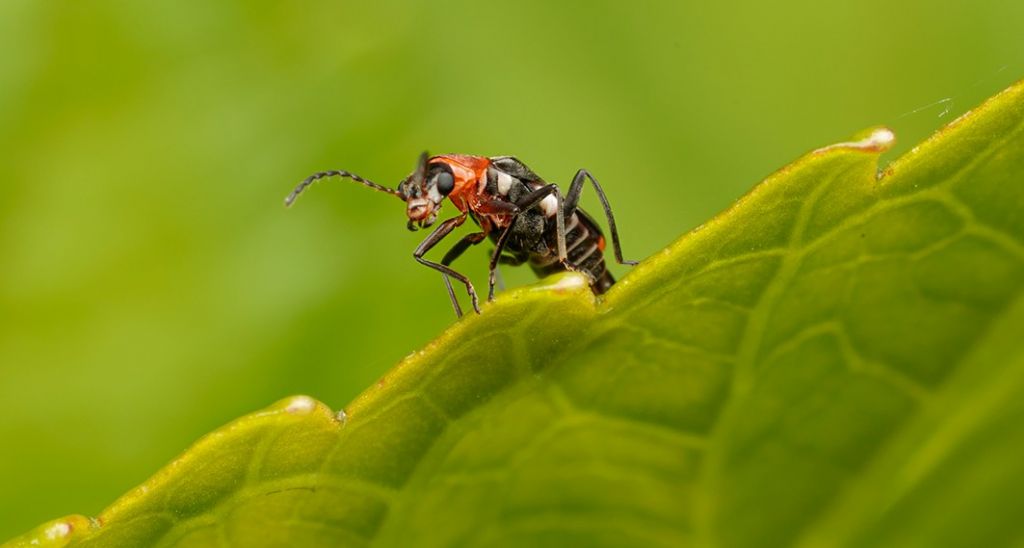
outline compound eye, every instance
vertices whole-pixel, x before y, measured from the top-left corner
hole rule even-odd
[[[436,177],[436,187],[439,193],[443,196],[447,196],[454,188],[454,178],[451,172],[445,171],[441,171]]]

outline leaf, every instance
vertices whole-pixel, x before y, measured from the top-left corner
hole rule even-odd
[[[211,433],[163,470],[92,520],[77,515],[48,523],[12,542],[14,546],[34,544],[99,546],[200,544],[269,545],[559,545],[884,546],[996,545],[1022,541],[1018,513],[1024,487],[1024,215],[1024,85],[1017,85],[960,119],[877,176],[877,160],[893,135],[879,128],[854,141],[819,149],[770,177],[726,212],[637,267],[597,304],[580,277],[569,275],[509,293],[478,316],[470,315],[380,380],[338,415],[308,397],[293,397]]]

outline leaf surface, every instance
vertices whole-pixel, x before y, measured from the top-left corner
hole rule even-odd
[[[419,545],[877,546],[1004,545],[1024,540],[1018,515],[1024,484],[1024,237],[1024,86],[1018,84],[956,122],[878,174],[878,159],[893,137],[884,128],[810,153],[767,179],[727,211],[640,265],[596,303],[581,278],[571,274],[507,293],[478,316],[470,315],[396,368],[338,414],[306,397],[291,398],[215,431],[93,520],[75,515],[42,525],[10,544],[107,546],[140,545]]]

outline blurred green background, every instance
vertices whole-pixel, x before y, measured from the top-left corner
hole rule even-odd
[[[425,234],[406,232],[402,203],[346,182],[321,183],[287,211],[280,201],[296,182],[317,169],[345,168],[390,185],[410,171],[419,151],[516,155],[550,181],[565,183],[579,166],[588,168],[602,181],[615,207],[628,257],[649,255],[731,203],[764,176],[808,150],[842,139],[870,125],[887,124],[898,133],[897,155],[962,112],[1024,75],[1024,3],[859,2],[825,7],[819,2],[764,3],[600,2],[297,2],[119,1],[46,2],[7,0],[0,4],[0,496],[0,540],[64,513],[96,513],[210,429],[289,394],[305,392],[338,409],[399,359],[427,342],[454,320],[438,275],[412,262],[411,251]],[[485,246],[467,253],[460,266],[483,284]],[[529,283],[529,271],[505,272],[508,284]]]

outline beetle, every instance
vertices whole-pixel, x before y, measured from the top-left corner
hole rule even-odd
[[[449,266],[470,247],[489,237],[496,244],[489,263],[488,300],[493,301],[498,264],[519,265],[528,262],[539,277],[568,270],[580,272],[588,277],[591,289],[597,296],[606,292],[615,281],[607,270],[604,257],[606,241],[596,221],[577,205],[585,182],[590,181],[602,205],[607,219],[616,261],[620,264],[635,265],[636,261],[623,260],[617,228],[609,202],[598,181],[585,169],[578,170],[563,198],[557,185],[545,181],[516,158],[509,156],[488,157],[457,154],[429,155],[425,152],[420,155],[415,170],[392,189],[345,170],[320,171],[304,179],[284,200],[289,207],[303,191],[318,180],[330,177],[347,178],[378,191],[390,194],[406,202],[407,228],[412,231],[433,226],[446,198],[460,213],[442,222],[415,249],[413,256],[416,261],[441,273],[457,316],[463,316],[449,277],[464,284],[475,311],[480,314],[478,295],[470,279]],[[481,229],[463,237],[447,252],[439,263],[424,258],[427,253],[468,219],[472,219]]]

